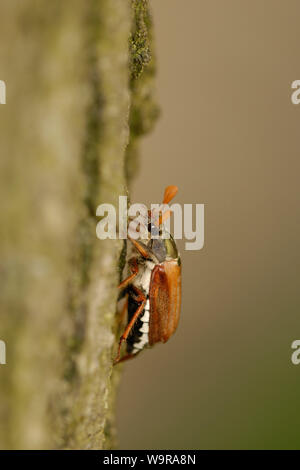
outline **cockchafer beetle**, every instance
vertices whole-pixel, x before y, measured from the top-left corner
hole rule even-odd
[[[159,342],[165,343],[175,331],[179,321],[181,298],[181,260],[174,240],[169,234],[169,238],[151,239],[151,228],[155,233],[155,227],[159,236],[166,230],[163,224],[164,220],[171,215],[167,211],[154,222],[149,210],[147,223],[148,231],[148,237],[140,242],[129,237],[131,244],[131,250],[128,257],[128,263],[131,273],[119,286],[125,296],[125,303],[123,307],[122,316],[127,313],[127,325],[120,339],[117,355],[113,364],[135,357],[144,347],[150,347]],[[176,194],[179,188],[172,185],[165,189],[163,204],[168,204]],[[120,359],[122,342],[127,344],[127,354]]]

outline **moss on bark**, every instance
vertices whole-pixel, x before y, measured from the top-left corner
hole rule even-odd
[[[156,63],[153,44],[153,26],[151,13],[148,0],[131,0],[133,19],[129,43],[130,57],[130,78],[131,104],[129,121],[130,125],[130,135],[129,144],[126,151],[126,174],[129,184],[137,172],[139,165],[139,140],[141,136],[151,131],[159,115],[159,107],[155,98],[155,85]]]

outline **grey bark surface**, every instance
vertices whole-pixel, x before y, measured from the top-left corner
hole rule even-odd
[[[151,26],[147,2],[143,0],[74,0],[70,2],[25,0],[7,2],[1,5],[0,52],[0,79],[5,81],[7,90],[6,105],[0,105],[1,158],[0,163],[0,199],[1,203],[0,258],[0,340],[6,341],[7,365],[0,365],[0,445],[2,449],[74,448],[93,449],[110,448],[115,445],[114,404],[119,371],[112,368],[112,358],[116,347],[118,323],[116,314],[117,288],[123,263],[124,242],[117,240],[99,240],[96,236],[96,207],[103,202],[118,205],[118,196],[128,194],[128,179],[136,165],[132,156],[136,154],[136,137],[149,130],[158,112],[152,99],[154,68],[150,59]],[[139,122],[142,129],[135,130],[134,119]]]

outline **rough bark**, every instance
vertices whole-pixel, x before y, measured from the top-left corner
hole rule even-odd
[[[134,173],[137,137],[150,129],[157,115],[157,108],[152,98],[154,67],[151,57],[151,25],[147,1],[141,0],[75,0],[71,2],[54,1],[14,0],[1,5],[0,52],[0,79],[6,82],[6,105],[0,105],[1,158],[0,191],[1,210],[0,251],[1,312],[0,323],[0,339],[6,342],[7,365],[0,365],[0,448],[109,448],[114,446],[114,402],[119,372],[112,369],[112,358],[116,345],[118,320],[116,314],[117,287],[124,260],[124,244],[118,240],[100,240],[96,238],[96,207],[103,202],[118,205],[118,196],[128,193],[128,180]]]

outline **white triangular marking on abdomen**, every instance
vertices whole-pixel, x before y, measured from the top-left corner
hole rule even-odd
[[[142,327],[141,327],[139,331],[141,331],[143,333],[148,333],[149,331],[149,324],[145,322]]]
[[[143,322],[149,322],[150,316],[150,314],[148,310],[145,310],[144,315],[139,319]]]

